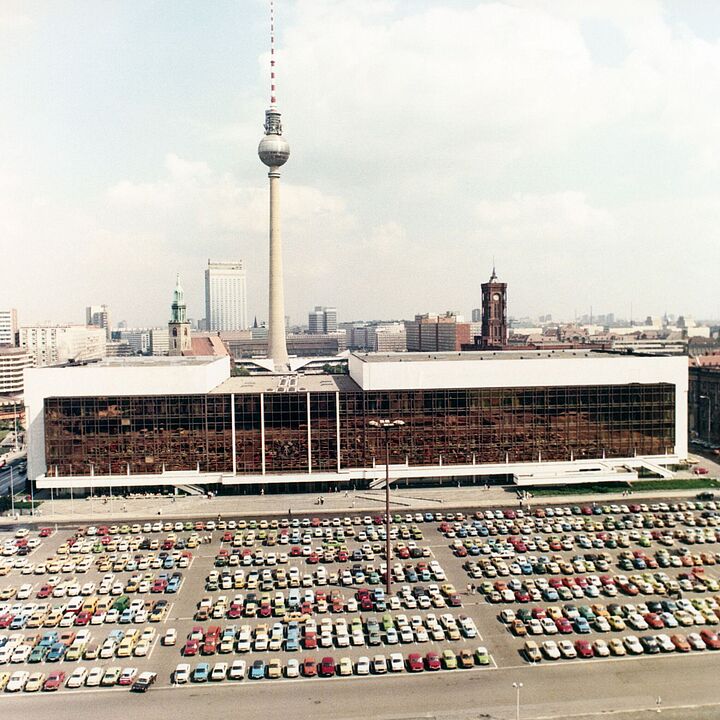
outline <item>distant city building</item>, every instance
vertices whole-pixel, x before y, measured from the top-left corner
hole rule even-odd
[[[104,329],[79,325],[39,325],[37,326],[21,327],[19,331],[20,346],[27,351],[33,366],[38,367],[61,364],[69,362],[79,362],[100,359],[105,356],[106,334]]]
[[[104,305],[93,305],[86,307],[86,325],[90,326],[103,328],[106,332],[106,336],[109,340],[111,337],[111,324],[109,306],[102,304]]]
[[[150,331],[150,353],[155,356],[168,355],[170,347],[168,331],[164,328],[152,328]]]
[[[205,272],[205,297],[206,313],[204,325],[204,329],[208,331],[228,331],[243,330],[248,327],[246,289],[246,274],[244,265],[242,261],[214,261],[208,260],[208,266]]]
[[[286,337],[287,348],[290,355],[301,357],[330,357],[345,351],[347,347],[345,332],[339,331],[335,333],[288,333]],[[259,358],[267,355],[267,328],[261,327],[253,330],[251,337],[239,337],[240,333],[220,333],[220,337],[234,358]],[[260,337],[260,331],[264,331]]]
[[[482,321],[482,309],[480,308],[473,308],[471,312],[471,318],[473,323],[480,322]]]
[[[0,310],[0,346],[7,346],[14,347],[17,343],[17,334],[18,330],[17,321],[17,311],[14,309]]]
[[[482,298],[482,318],[481,343],[482,347],[503,347],[507,343],[508,335],[507,312],[507,284],[498,281],[494,266],[489,282],[481,284]]]
[[[180,284],[178,274],[175,289],[173,295],[173,301],[171,307],[171,319],[168,325],[169,349],[168,354],[172,356],[178,356],[191,349],[191,333],[190,324],[187,319],[187,312],[184,300],[184,292]]]
[[[133,350],[127,341],[114,339],[106,342],[106,357],[125,357],[134,355]],[[163,334],[167,335],[166,330]]]
[[[336,332],[338,328],[337,321],[337,310],[333,307],[315,306],[314,310],[309,313],[308,318],[308,332],[315,334],[320,333],[331,333]]]
[[[403,352],[407,350],[407,339],[405,327],[404,323],[392,323],[394,324],[380,325],[373,328],[374,341],[372,349],[376,352]]]
[[[415,315],[415,321],[405,321],[407,351],[412,352],[445,352],[460,351],[464,345],[468,345],[471,341],[470,332],[470,324],[461,321],[462,316],[447,311],[444,315],[430,314]]]
[[[21,348],[13,347],[0,347],[0,404],[6,401],[16,399],[22,396],[24,388],[23,379],[23,373],[26,368],[31,367],[31,362],[27,351]]]
[[[134,355],[146,355],[151,353],[151,349],[150,330],[146,328],[128,328],[120,331],[120,340],[128,344]],[[167,337],[167,330],[164,335]]]

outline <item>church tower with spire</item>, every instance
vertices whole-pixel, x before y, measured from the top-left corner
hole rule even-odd
[[[507,343],[508,334],[507,321],[507,284],[499,281],[493,264],[492,274],[488,282],[481,284],[482,296],[482,317],[481,340],[483,348],[503,348]]]
[[[178,273],[171,308],[171,319],[168,324],[169,340],[169,356],[179,356],[191,350],[191,341],[190,324],[187,319],[187,315],[186,306],[184,302],[184,292],[180,284]]]

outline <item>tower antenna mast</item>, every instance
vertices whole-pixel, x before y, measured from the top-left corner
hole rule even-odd
[[[288,368],[288,356],[285,331],[285,317],[282,250],[280,227],[280,169],[287,161],[290,155],[289,145],[282,132],[281,114],[276,104],[275,16],[274,11],[274,0],[270,0],[270,106],[265,112],[264,135],[259,144],[258,151],[261,162],[268,167],[270,199],[269,216],[269,312],[268,335],[268,356],[276,372],[286,372]]]

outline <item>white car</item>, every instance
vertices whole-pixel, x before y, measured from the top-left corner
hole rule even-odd
[[[19,671],[12,674],[5,688],[6,692],[17,692],[23,690],[30,674],[26,671]]]
[[[549,660],[556,660],[561,657],[559,649],[556,642],[551,640],[543,642],[541,646],[542,651],[544,656]]]
[[[175,670],[173,674],[173,682],[177,684],[187,683],[189,680],[191,672],[191,666],[186,663],[181,663],[177,665]]]
[[[357,661],[356,666],[356,675],[368,675],[370,671],[370,662],[369,658],[365,656],[361,656]]]
[[[69,677],[66,683],[66,687],[71,688],[77,688],[82,686],[85,682],[88,676],[87,668],[80,666],[75,669]]]
[[[404,670],[404,659],[402,653],[391,653],[389,657],[389,668],[391,672],[400,672]]]
[[[228,664],[224,662],[218,662],[214,664],[209,677],[210,681],[220,681],[225,680],[228,674]]]
[[[291,678],[295,678],[299,677],[299,660],[292,658],[287,661],[285,671],[286,677]]]
[[[175,628],[169,628],[166,632],[162,639],[162,644],[165,646],[172,646],[176,644],[177,638],[177,632]]]
[[[88,673],[85,679],[85,686],[91,687],[94,686],[99,686],[104,673],[104,669],[95,665]]]

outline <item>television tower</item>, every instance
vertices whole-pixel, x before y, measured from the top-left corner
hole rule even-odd
[[[272,361],[276,372],[286,372],[289,368],[286,342],[282,252],[280,225],[280,168],[289,159],[290,151],[288,142],[282,137],[281,114],[276,105],[275,85],[274,2],[270,0],[270,79],[271,83],[270,106],[265,112],[264,135],[258,147],[258,154],[262,162],[268,167],[270,199],[269,206],[269,309],[268,356]]]

